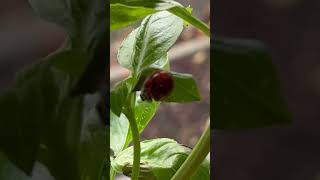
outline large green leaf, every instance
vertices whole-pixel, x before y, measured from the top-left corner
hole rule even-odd
[[[213,82],[213,125],[214,129],[223,129],[227,130],[231,129],[250,128],[264,127],[276,124],[285,124],[290,122],[290,116],[281,94],[279,83],[274,66],[272,64],[271,58],[262,44],[256,41],[236,39],[216,39],[213,44],[212,52],[213,58],[212,68],[213,70],[212,76]]]
[[[179,144],[175,141],[170,139],[163,138],[159,139],[148,140],[141,142],[141,160],[140,175],[139,179],[144,180],[161,180],[170,179],[185,160],[190,153],[191,153],[191,149]],[[130,147],[120,153],[112,162],[112,167],[118,172],[130,176],[132,171],[133,151],[133,147]],[[205,160],[201,165],[195,174],[189,179],[194,180],[206,180],[210,179],[210,165],[208,160]]]
[[[167,53],[169,49],[175,42],[178,37],[182,31],[183,27],[183,21],[179,18],[165,11],[146,17],[140,27],[131,33],[129,35],[120,48],[118,54],[118,60],[120,64],[129,69],[137,73],[138,73],[144,68],[154,63]]]

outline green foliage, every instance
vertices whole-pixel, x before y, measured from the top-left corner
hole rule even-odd
[[[148,140],[141,142],[141,171],[139,179],[143,180],[160,179],[170,179],[179,168],[191,152],[191,149],[179,144],[175,141],[170,139],[164,138],[159,139]],[[112,162],[112,166],[117,172],[127,174],[125,175],[130,176],[132,169],[133,149],[134,148],[130,147],[120,153]],[[208,160],[204,160],[200,166],[195,175],[192,176],[191,180],[210,179],[209,173],[210,169],[210,164]]]
[[[122,43],[119,49],[117,58],[120,65],[130,70],[131,72],[130,76],[116,85],[111,92],[111,109],[110,116],[111,146],[112,154],[110,154],[110,159],[112,163],[111,178],[113,180],[114,171],[130,176],[135,180],[137,175],[136,169],[139,162],[134,161],[140,158],[140,150],[137,154],[137,136],[141,133],[151,120],[158,108],[161,102],[152,101],[142,101],[139,94],[145,80],[152,74],[157,71],[162,70],[168,71],[172,76],[174,83],[174,88],[170,95],[164,98],[162,102],[187,103],[200,100],[200,98],[197,87],[192,75],[179,73],[170,71],[170,67],[167,53],[182,32],[185,22],[179,17],[168,11],[162,11],[174,7],[185,8],[173,1],[115,1],[110,8],[115,8],[115,12],[111,10],[111,19],[118,19],[111,23],[111,31],[133,23],[144,17],[140,25],[127,36]],[[160,163],[158,169],[154,168],[152,174],[145,172],[145,167],[141,165],[139,179],[169,179],[174,175],[176,168],[181,166],[191,150],[174,143],[170,140],[171,146],[164,146],[161,154],[152,154],[153,151],[141,144],[142,150],[141,152],[150,151],[150,157],[155,163],[162,158],[171,156],[170,151],[166,148],[172,148],[172,151],[182,151],[181,154],[176,156],[171,163],[165,164]],[[209,179],[208,162],[206,168],[201,170],[202,174],[194,178]],[[122,165],[127,164],[124,170],[117,164],[124,154],[130,152],[131,154],[124,157],[125,161]],[[115,14],[123,10],[127,21],[119,19],[122,18],[122,14]],[[188,22],[192,24],[191,20],[198,20],[195,18],[187,18]],[[134,147],[127,147],[133,139]],[[140,162],[145,163],[142,152]],[[132,99],[131,97],[135,97],[135,103],[131,103]],[[191,15],[188,8],[186,17]],[[152,15],[144,16],[143,13]],[[162,140],[157,140],[160,145]],[[130,18],[126,17],[135,14]],[[128,10],[132,7],[132,11]],[[139,19],[136,15],[140,15]],[[175,6],[170,5],[175,4]]]
[[[1,179],[10,179],[14,173],[19,177],[25,177],[24,173],[30,176],[36,162],[46,166],[52,175],[57,179],[107,179],[105,167],[107,160],[106,154],[108,154],[107,141],[108,137],[107,128],[102,125],[100,117],[95,109],[99,96],[86,96],[87,88],[94,93],[98,90],[97,86],[90,87],[84,86],[80,83],[86,78],[99,79],[93,75],[99,75],[106,71],[105,43],[108,31],[106,24],[107,16],[105,12],[105,1],[101,0],[88,1],[74,0],[65,1],[59,0],[48,1],[30,0],[30,4],[41,17],[62,27],[69,36],[62,47],[23,71],[17,75],[15,83],[7,92],[0,96],[0,112],[1,116],[0,127],[0,148],[3,153],[5,167],[9,168],[10,173],[1,170]],[[92,73],[92,66],[103,67],[99,74]],[[88,102],[93,103],[91,108],[87,109]],[[74,90],[83,93],[73,94]]]
[[[196,18],[196,17],[192,16],[191,12],[190,7],[184,7],[180,4],[172,0],[155,0],[151,1],[147,0],[111,0],[110,9],[110,31],[113,31],[131,25],[136,22],[151,14],[161,11],[167,10],[172,13],[184,20],[186,24],[191,24],[200,30],[208,36],[210,36],[210,31],[206,24]]]

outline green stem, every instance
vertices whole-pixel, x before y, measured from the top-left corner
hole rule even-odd
[[[140,140],[138,127],[136,122],[134,113],[135,99],[136,94],[134,92],[132,95],[131,101],[129,106],[128,111],[126,114],[127,118],[128,118],[132,134],[133,142],[134,153],[133,164],[131,179],[134,180],[138,180],[139,176],[140,166],[140,153],[141,149],[140,144]]]
[[[172,178],[171,180],[187,180],[191,178],[199,167],[210,151],[210,122],[209,122],[204,133],[202,135],[191,153],[185,161]]]
[[[140,141],[138,128],[136,123],[135,119],[129,119],[131,131],[132,131],[133,142],[134,154],[133,166],[131,179],[134,180],[138,180],[140,167]]]
[[[199,30],[203,32],[207,37],[210,37],[210,28],[203,22],[197,18],[191,15],[190,14],[185,8],[178,7],[174,7],[168,10],[168,11],[177,16],[181,18],[187,22],[191,24]]]

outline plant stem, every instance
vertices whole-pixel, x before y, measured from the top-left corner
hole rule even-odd
[[[210,151],[210,120],[207,125],[206,129],[202,135],[194,148],[191,153],[182,165],[171,179],[172,180],[187,180],[191,178],[199,167]]]
[[[134,180],[138,180],[140,167],[140,141],[138,129],[135,119],[130,120],[129,118],[130,123],[130,127],[132,132],[133,141],[134,155],[133,166],[131,179]]]
[[[133,165],[131,179],[134,180],[138,180],[140,168],[140,153],[141,149],[140,144],[140,140],[138,127],[136,122],[134,112],[135,102],[135,98],[136,94],[134,93],[133,93],[130,99],[131,99],[130,105],[129,106],[128,111],[126,114],[127,118],[128,118],[132,134],[133,142],[134,156],[133,161]]]
[[[168,11],[184,20],[191,24],[199,30],[203,32],[207,37],[210,37],[210,28],[203,22],[197,18],[193,16],[187,16],[186,14],[190,13],[185,9],[180,7],[175,7],[168,10]]]

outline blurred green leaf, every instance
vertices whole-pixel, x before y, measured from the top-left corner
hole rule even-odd
[[[83,0],[29,0],[30,4],[39,16],[64,28],[65,31],[68,35],[67,40],[65,43],[65,49],[81,49],[87,56],[89,64],[77,85],[73,90],[73,95],[78,95],[88,93],[93,93],[99,89],[104,80],[106,82],[106,77],[108,62],[107,60],[108,56],[107,49],[109,41],[108,38],[107,18],[108,14],[106,1],[102,0],[93,0],[89,1]]]
[[[157,180],[170,179],[185,160],[190,153],[191,153],[191,149],[179,144],[175,141],[170,139],[163,138],[159,139],[148,140],[141,142],[141,160],[140,175],[139,179],[144,180]],[[112,167],[119,173],[123,173],[127,176],[130,176],[132,170],[133,150],[134,148],[130,147],[123,151],[116,157],[112,163]],[[201,165],[195,174],[191,178],[191,180],[206,180],[210,179],[210,164],[208,160],[205,160]]]
[[[79,172],[81,173],[81,179],[84,180],[91,179],[102,180],[107,173],[107,168],[106,167],[109,162],[107,162],[109,154],[109,132],[108,127],[104,126],[96,109],[96,105],[101,97],[96,95],[87,95],[85,99],[88,101],[96,100],[91,106],[86,102],[87,106],[84,111],[84,119],[82,127],[79,148],[79,162],[80,168]]]
[[[80,148],[85,151],[89,148],[84,144],[80,145],[80,136],[83,126],[83,94],[96,91],[101,83],[101,79],[107,70],[107,30],[107,14],[105,1],[101,0],[88,1],[78,0],[57,0],[49,1],[29,0],[30,4],[39,15],[43,18],[59,25],[64,28],[68,35],[67,40],[61,48],[34,65],[27,68],[18,74],[14,86],[4,94],[0,96],[0,112],[1,116],[0,127],[0,148],[10,160],[19,168],[23,170],[26,174],[30,175],[36,159],[47,166],[56,179],[80,179],[79,163],[78,158]],[[90,146],[99,143],[95,139],[89,142]],[[99,155],[101,150],[96,149],[95,155]],[[88,158],[88,162],[81,162],[85,165],[93,160]],[[73,91],[78,92],[71,96]],[[90,176],[85,173],[85,177]],[[86,83],[89,78],[91,81]]]
[[[215,39],[213,45],[212,51],[213,59],[212,67],[213,71],[212,75],[213,83],[213,124],[214,129],[228,130],[246,128],[255,128],[269,126],[279,124],[286,124],[290,122],[291,118],[281,94],[279,83],[275,69],[272,63],[271,57],[262,43],[255,41],[240,39]]]
[[[3,180],[49,180],[54,180],[54,179],[46,167],[42,164],[38,162],[36,162],[34,168],[32,172],[32,176],[30,177],[28,176],[22,171],[18,168],[11,162],[7,159],[5,155],[0,152],[0,179]]]

